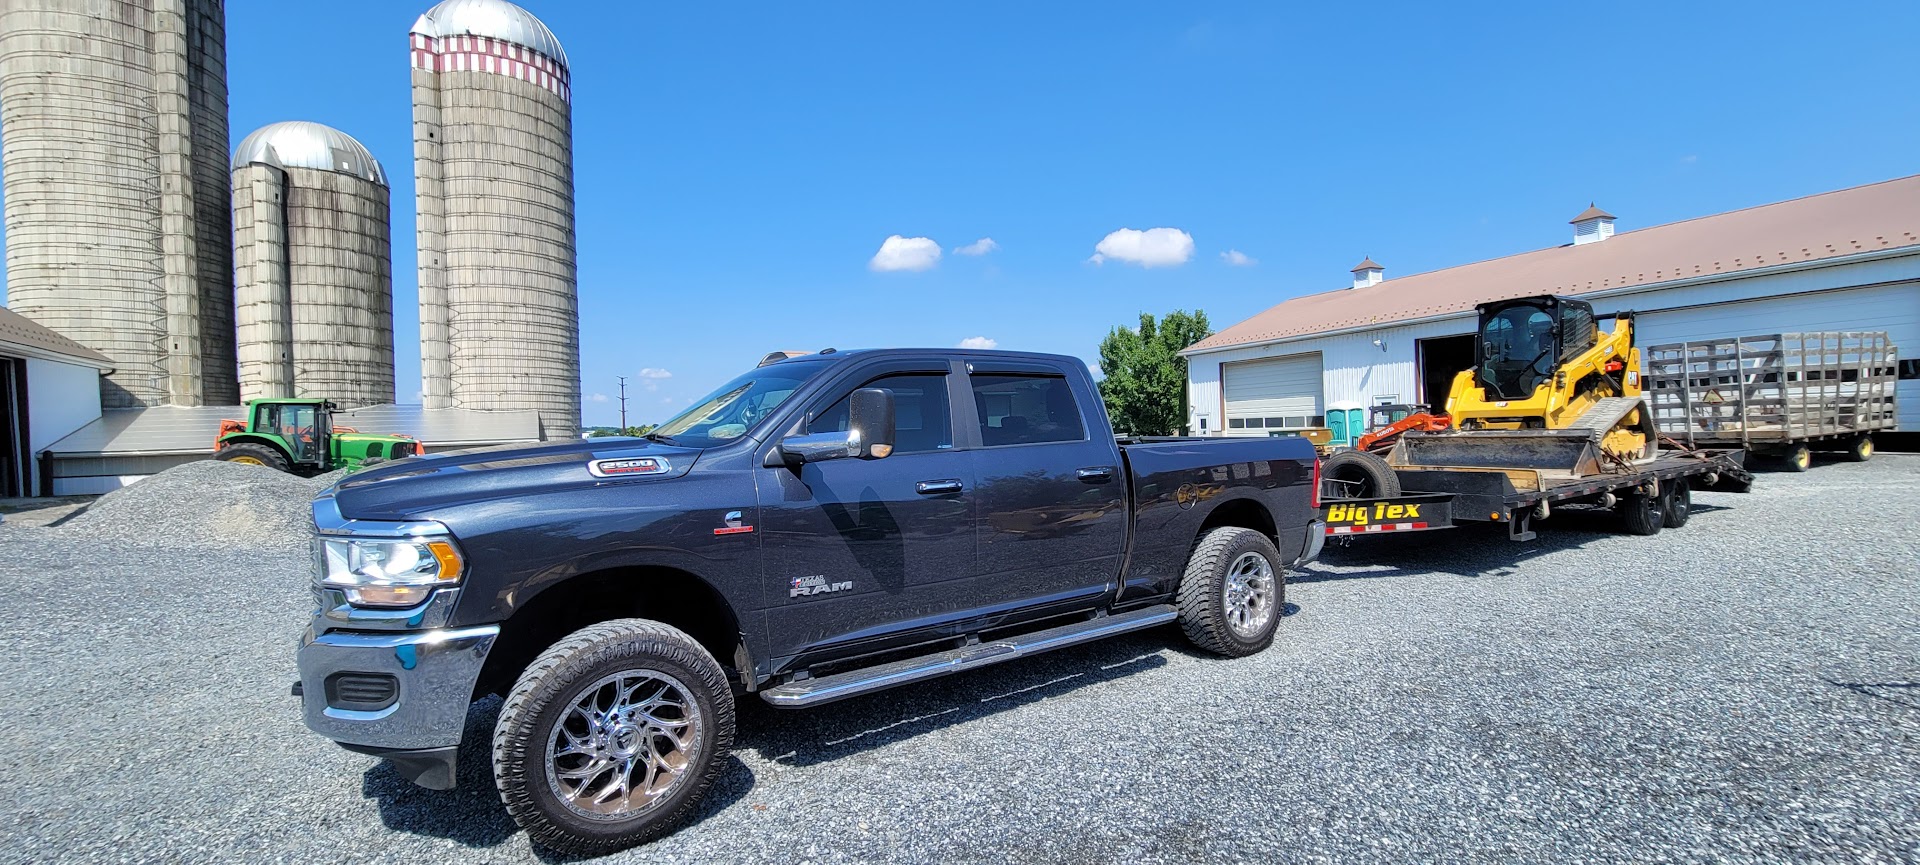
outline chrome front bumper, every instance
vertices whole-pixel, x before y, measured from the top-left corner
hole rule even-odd
[[[298,659],[306,724],[310,729],[345,746],[365,752],[443,749],[459,745],[476,681],[500,630],[496,624],[476,627],[387,632],[331,631],[317,634],[311,627],[302,638]],[[329,678],[341,672],[392,676],[398,683],[396,699],[387,707],[370,711],[329,706]]]

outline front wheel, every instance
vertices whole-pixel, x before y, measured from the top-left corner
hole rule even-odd
[[[1179,622],[1188,639],[1201,649],[1236,658],[1256,653],[1271,645],[1284,609],[1284,575],[1277,550],[1264,534],[1245,528],[1225,527],[1210,530],[1195,548],[1180,584],[1177,600]]]
[[[1809,471],[1812,460],[1810,447],[1804,442],[1799,442],[1790,445],[1782,452],[1781,457],[1784,467],[1787,471],[1796,473]]]
[[[571,855],[596,856],[651,840],[686,817],[718,776],[734,737],[733,692],[715,658],[684,632],[662,623],[637,618],[604,622],[580,630],[546,650],[522,674],[504,702],[494,736],[493,757],[496,784],[511,816],[539,845]]]

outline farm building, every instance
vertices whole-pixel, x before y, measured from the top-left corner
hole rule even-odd
[[[1589,301],[1604,320],[1623,310],[1636,314],[1636,345],[1814,330],[1886,331],[1899,351],[1898,412],[1902,430],[1920,430],[1920,175],[1715,215],[1615,234],[1615,216],[1593,206],[1572,219],[1573,233],[1566,245],[1436,271],[1392,278],[1370,257],[1353,269],[1352,286],[1287,300],[1189,347],[1189,428],[1199,435],[1264,436],[1313,425],[1330,427],[1344,444],[1364,429],[1367,406],[1409,403],[1442,406],[1454,373],[1472,366],[1477,303],[1542,294],[1574,295]]]

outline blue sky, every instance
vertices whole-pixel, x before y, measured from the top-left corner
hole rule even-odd
[[[1567,220],[1592,200],[1616,214],[1624,230],[1920,172],[1920,102],[1913,97],[1912,33],[1920,32],[1920,4],[1518,4],[1502,11],[1470,4],[1056,3],[715,5],[529,1],[565,44],[573,65],[584,393],[614,395],[616,375],[632,376],[630,420],[655,422],[773,349],[954,344],[984,336],[1002,347],[1094,356],[1102,334],[1144,312],[1202,308],[1221,328],[1288,297],[1339,287],[1363,254],[1400,276],[1567,242]],[[367,143],[393,175],[397,352],[402,399],[417,392],[418,368],[406,31],[424,4],[335,0],[321,14],[302,4],[247,2],[228,4],[233,140],[270,121],[305,118],[337,126]],[[1110,231],[1174,227],[1193,238],[1191,261],[1152,268],[1088,259]],[[932,238],[944,252],[930,270],[875,273],[869,260],[894,235]],[[614,422],[615,402],[586,402],[588,424]],[[975,257],[954,250],[986,236],[999,248]],[[1231,249],[1254,260],[1238,267],[1221,259]]]

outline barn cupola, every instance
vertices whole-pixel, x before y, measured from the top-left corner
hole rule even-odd
[[[1367,256],[1361,263],[1352,269],[1353,282],[1352,287],[1358,289],[1378,284],[1384,280],[1384,268]]]
[[[1591,203],[1589,207],[1570,221],[1574,228],[1574,245],[1580,245],[1605,240],[1613,235],[1615,217]]]

